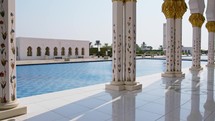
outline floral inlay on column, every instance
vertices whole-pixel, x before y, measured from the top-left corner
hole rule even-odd
[[[1,0],[0,3],[0,34],[1,32],[0,39],[0,57],[1,61],[0,66],[0,79],[1,89],[0,102],[3,103],[8,103],[6,102],[14,101],[16,98],[16,83],[15,68],[16,64],[15,63],[16,59],[15,50],[15,44],[14,40],[15,36],[15,32],[14,27],[15,29],[14,17],[14,13],[11,12],[8,17],[6,14],[5,8],[4,3],[5,5],[5,0]],[[8,91],[6,91],[6,88],[10,88],[13,90],[9,92],[11,94],[8,94]],[[6,23],[8,18],[9,18],[9,23]],[[10,28],[8,28],[8,25],[10,25]],[[6,80],[10,79],[9,80],[9,81]]]

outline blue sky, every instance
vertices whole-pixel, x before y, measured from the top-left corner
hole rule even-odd
[[[16,0],[16,37],[28,37],[51,38],[71,39],[78,40],[88,40],[94,43],[96,40],[100,40],[102,44],[107,43],[112,44],[112,0]],[[163,24],[166,20],[161,10],[161,6],[164,0],[137,0],[137,44],[141,45],[140,44],[144,41],[146,44],[151,46],[156,49],[163,43]],[[190,13],[189,8],[183,18],[183,40],[182,42],[184,46],[192,46],[192,27],[188,20]],[[208,42],[208,33],[205,27],[205,22],[202,28],[202,48],[207,50]]]

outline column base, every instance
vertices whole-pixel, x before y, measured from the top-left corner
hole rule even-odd
[[[134,83],[136,84],[132,84],[128,85],[130,84],[125,85],[127,84],[120,85],[110,84],[106,84],[105,87],[106,90],[121,91],[125,90],[130,91],[132,91],[142,89],[142,84],[138,83]]]
[[[138,83],[135,85],[125,85],[125,89],[129,91],[139,90],[142,89],[142,84]]]
[[[125,90],[125,88],[124,84],[122,85],[118,85],[110,84],[106,84],[105,87],[106,90],[110,90],[119,91]]]
[[[184,77],[186,75],[184,73],[180,72],[164,72],[166,73],[162,73],[161,76],[164,77],[171,77],[169,78],[176,77]]]
[[[188,70],[193,71],[200,71],[204,69],[202,67],[196,68],[197,67],[192,67]]]
[[[1,120],[13,117],[25,114],[27,113],[27,107],[25,106],[18,106],[16,107],[11,109],[5,110],[1,110],[0,113],[0,120]]]

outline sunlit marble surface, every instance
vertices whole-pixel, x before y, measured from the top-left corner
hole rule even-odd
[[[131,92],[125,91],[119,92],[107,90],[104,90],[104,84],[97,85],[81,88],[53,93],[18,99],[21,105],[27,105],[28,109],[28,113],[25,115],[9,119],[9,121],[21,121],[25,120],[30,121],[214,121],[215,119],[214,85],[214,68],[210,68],[204,67],[202,71],[198,72],[191,72],[187,69],[184,69],[185,74],[185,78],[161,78],[161,74],[156,74],[137,78],[138,81],[143,84],[143,89],[141,90]]]

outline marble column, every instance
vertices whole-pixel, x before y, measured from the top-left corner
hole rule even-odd
[[[187,116],[187,121],[202,121],[202,117],[199,107],[200,109],[200,82],[199,71],[191,71],[192,73],[192,86],[191,101],[191,111],[188,117]]]
[[[213,68],[214,64],[214,48],[215,32],[215,0],[208,0],[207,5],[206,16],[208,23],[207,21],[206,27],[208,30],[208,62],[207,66],[212,66]]]
[[[204,121],[214,121],[215,119],[215,108],[214,93],[214,67],[208,67],[207,70],[208,73],[207,74],[207,97],[206,101],[204,105],[205,112],[204,113]]]
[[[1,83],[0,92],[0,120],[3,119],[19,115],[27,113],[26,112],[26,107],[22,107],[18,106],[18,104],[16,94],[16,56],[15,29],[15,0],[1,0],[0,3],[0,54],[0,61],[1,59],[0,68],[0,85]]]
[[[184,0],[177,0],[175,6],[175,11],[176,9],[175,16],[175,50],[174,48],[175,52],[175,61],[174,65],[175,63],[174,69],[175,67],[175,73],[176,77],[180,77],[184,76],[184,73],[183,75],[181,70],[182,66],[182,56],[181,58],[182,52],[181,53],[182,49],[182,20],[183,16],[187,9],[187,6]]]
[[[123,48],[123,13],[124,13],[123,10],[124,4],[123,0],[114,0],[112,1],[113,7],[113,28],[113,46],[112,44],[113,49],[112,58],[112,71],[113,75],[112,77],[112,81],[110,85],[106,85],[106,89],[119,90],[124,90],[124,86],[123,73],[124,69],[123,68]]]
[[[142,85],[137,83],[136,80],[136,0],[125,0],[125,35],[126,33],[125,38],[126,43],[125,50],[126,64],[125,75],[126,79],[125,80],[125,86],[126,90],[134,90],[141,89],[142,87]]]
[[[211,22],[213,23],[214,30],[211,30],[210,27],[210,25],[211,27],[210,22],[207,22],[208,36],[208,61],[207,66],[214,66],[214,47],[215,33],[215,21]]]
[[[162,11],[164,14],[167,20],[166,25],[166,65],[166,69],[165,73],[162,74],[163,77],[180,77],[184,76],[181,71],[181,57],[182,39],[182,18],[187,8],[186,3],[182,0],[177,1],[165,0],[162,6]]]
[[[204,24],[205,19],[203,15],[204,9],[205,7],[204,0],[190,0],[189,3],[191,14],[191,16],[189,18],[190,23],[192,24],[193,30],[193,43],[192,48],[193,46],[192,57],[192,68],[191,66],[190,70],[202,70],[200,62],[201,58],[201,29],[203,22]]]
[[[133,90],[137,90],[142,88],[142,85],[136,82],[136,0],[112,0],[113,4],[113,58],[113,62],[112,60],[113,66],[113,78],[111,84],[106,85],[106,89],[117,90],[128,90],[132,91]]]

